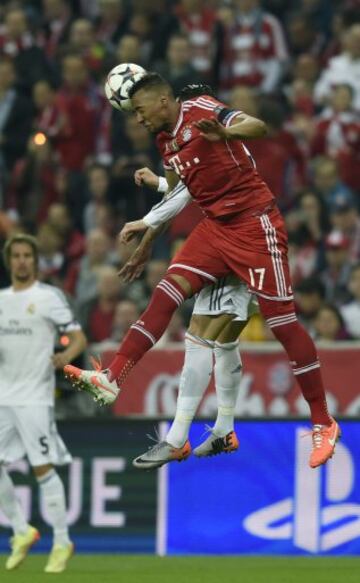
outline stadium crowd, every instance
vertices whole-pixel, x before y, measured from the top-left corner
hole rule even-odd
[[[132,117],[112,109],[104,97],[103,84],[109,69],[121,62],[133,62],[160,73],[171,82],[176,94],[185,84],[202,81],[211,84],[223,101],[267,122],[267,137],[247,143],[259,171],[272,189],[285,216],[289,235],[289,254],[299,316],[315,338],[329,340],[360,339],[360,1],[354,0],[9,0],[0,3],[0,246],[13,231],[25,231],[37,235],[40,249],[39,279],[60,286],[73,300],[85,331],[92,344],[112,340],[118,342],[146,305],[152,291],[165,273],[169,259],[201,216],[194,205],[184,211],[154,246],[153,255],[142,278],[129,285],[121,282],[117,274],[137,244],[121,247],[116,236],[125,222],[143,216],[158,199],[158,193],[134,185],[133,170],[146,165],[158,174],[163,172],[152,136]],[[163,342],[182,341],[192,306],[175,315]],[[272,336],[257,316],[243,333],[246,340],[269,340]],[[0,287],[8,284],[5,268],[0,264]]]

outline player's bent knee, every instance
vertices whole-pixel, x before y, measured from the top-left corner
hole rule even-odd
[[[184,290],[188,295],[188,297],[196,293],[201,290],[204,286],[210,284],[209,280],[194,271],[180,267],[172,267],[171,264],[168,270],[166,276],[175,280],[178,284],[182,286]]]
[[[174,274],[167,272],[166,277],[166,279],[171,280],[172,280],[178,284],[178,285],[182,290],[184,294],[184,297],[191,297],[193,294],[191,283],[183,276]]]

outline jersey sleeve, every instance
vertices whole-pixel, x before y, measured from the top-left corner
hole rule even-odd
[[[205,96],[205,95],[184,103],[185,108],[189,108],[191,103],[194,108],[194,115],[197,117],[201,116],[204,117],[212,117],[216,116],[219,121],[226,127],[230,126],[233,119],[237,116],[243,113],[241,110],[232,109],[222,102],[211,96]]]
[[[180,181],[177,186],[162,199],[162,201],[153,207],[148,214],[143,217],[143,220],[147,226],[154,229],[171,219],[182,211],[192,199],[191,195],[185,185]]]
[[[50,294],[48,308],[48,316],[50,320],[58,329],[60,333],[65,333],[77,330],[81,330],[80,324],[78,323],[68,302],[65,295],[60,290],[53,288]]]

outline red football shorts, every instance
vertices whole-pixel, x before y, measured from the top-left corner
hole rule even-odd
[[[262,297],[273,300],[286,301],[293,299],[287,256],[287,236],[283,219],[276,206],[267,211],[249,212],[241,213],[225,221],[218,221],[206,218],[201,221],[189,236],[181,249],[175,256],[169,268],[170,273],[182,273],[187,270],[197,274],[210,284],[231,272],[247,283],[250,291]]]

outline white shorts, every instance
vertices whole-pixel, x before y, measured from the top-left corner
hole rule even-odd
[[[32,467],[49,464],[62,465],[70,463],[72,458],[57,430],[53,407],[38,405],[34,406],[0,406],[0,463],[12,463],[26,455]]]
[[[219,279],[216,284],[204,287],[197,295],[193,310],[193,314],[198,315],[216,315],[227,314],[235,316],[234,321],[247,321],[251,316],[259,311],[258,304],[256,296],[249,291],[247,285],[235,276],[231,275]]]

